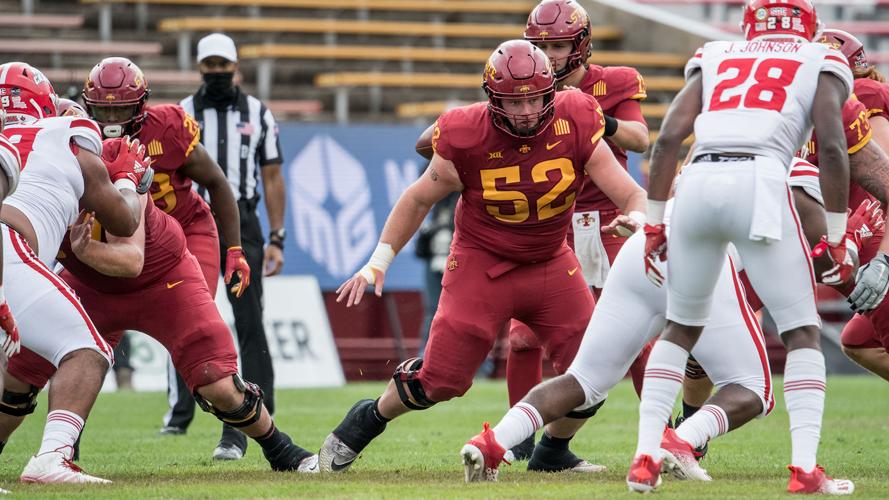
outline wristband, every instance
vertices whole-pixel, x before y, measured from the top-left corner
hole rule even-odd
[[[605,123],[604,135],[608,137],[613,136],[617,131],[619,123],[617,119],[607,115],[603,115]]]
[[[629,212],[628,217],[634,220],[641,227],[645,225],[647,221],[647,218],[645,214],[639,211],[633,211]]]
[[[647,199],[647,212],[646,214],[647,224],[655,226],[663,223],[666,206],[666,202],[657,200]]]
[[[273,239],[275,240],[270,240],[268,244],[276,247],[283,251],[284,249],[284,245],[282,240]]]
[[[844,212],[831,212],[826,212],[827,230],[827,239],[828,243],[835,245],[842,241],[842,238],[845,236],[847,224],[847,214]]]
[[[379,242],[369,260],[357,273],[365,279],[370,284],[374,284],[376,277],[375,270],[384,275],[396,255],[390,244]]]
[[[135,183],[131,180],[126,178],[122,178],[114,182],[114,186],[119,190],[129,189],[133,191],[137,191]]]

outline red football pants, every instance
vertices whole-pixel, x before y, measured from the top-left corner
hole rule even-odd
[[[186,244],[190,253],[197,259],[211,296],[215,299],[220,273],[220,247],[216,223],[212,216],[198,218],[183,228],[186,238]]]
[[[423,364],[418,376],[428,398],[432,401],[439,402],[463,395],[471,385],[473,376],[492,348],[500,331],[511,318],[519,319],[532,328],[559,373],[564,372],[573,360],[592,312],[594,301],[582,275],[577,269],[579,265],[573,253],[566,246],[558,255],[545,262],[522,265],[510,263],[484,250],[455,247],[448,259],[449,265],[442,280],[442,292],[437,311],[432,323]]]
[[[237,355],[230,331],[220,315],[206,285],[198,261],[187,252],[178,265],[170,269],[164,279],[144,289],[129,293],[113,294],[96,291],[69,273],[64,271],[61,276],[74,289],[99,332],[113,346],[119,342],[121,331],[129,329],[144,332],[161,343],[171,355],[174,365],[192,391],[199,387],[238,373]],[[42,388],[55,372],[53,365],[30,351],[24,351],[10,360],[8,371],[18,379]]]

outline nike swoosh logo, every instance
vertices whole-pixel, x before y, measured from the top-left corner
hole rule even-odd
[[[181,281],[171,282],[167,282],[166,285],[167,289],[171,289],[175,287],[184,282],[184,280],[179,280]]]
[[[355,460],[354,458],[344,463],[337,463],[336,459],[334,458],[331,462],[331,467],[332,471],[340,471],[349,467]]]
[[[578,267],[576,267],[568,271],[568,275],[571,276],[573,276],[576,272],[578,269]]]
[[[548,151],[554,148],[559,145],[562,141],[561,140],[551,144],[547,143],[546,146],[546,148]]]

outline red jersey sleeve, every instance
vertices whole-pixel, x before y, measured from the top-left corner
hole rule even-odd
[[[159,119],[159,125],[163,127],[162,154],[161,158],[168,167],[177,167],[183,165],[200,140],[200,129],[196,121],[178,105],[162,105],[151,107]],[[158,153],[153,151],[150,142],[147,146],[151,157]]]
[[[605,79],[607,83],[608,90],[608,94],[620,96],[621,100],[633,100],[640,101],[647,98],[647,92],[644,79],[635,68],[629,67],[613,67],[611,68],[606,68]]]
[[[868,117],[875,116],[880,116],[889,120],[889,85],[873,80],[861,78],[855,80],[855,95],[864,105],[867,109],[867,113]]]
[[[487,102],[482,102],[452,109],[441,115],[437,121],[433,130],[432,145],[435,152],[443,158],[456,163],[460,160],[461,151],[472,150],[480,141],[480,135],[488,119],[486,114]]]
[[[870,140],[872,136],[872,130],[868,121],[867,110],[863,103],[853,97],[844,104],[842,115],[846,138],[848,151],[849,154],[853,154],[863,148]]]
[[[595,97],[577,90],[571,92],[567,95],[572,102],[568,103],[566,107],[572,109],[572,120],[577,131],[577,147],[578,157],[583,161],[582,168],[592,155],[604,134],[605,127],[604,112]]]

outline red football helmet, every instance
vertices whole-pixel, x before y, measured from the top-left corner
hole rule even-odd
[[[489,98],[488,108],[497,127],[515,137],[532,137],[537,135],[547,127],[554,117],[555,79],[549,58],[537,47],[525,40],[511,40],[501,44],[489,58],[484,70],[482,86]],[[542,108],[538,111],[527,114],[519,114],[509,113],[503,106],[503,100],[525,100],[539,97],[543,99]],[[520,131],[513,125],[513,121],[530,123],[533,119],[537,122],[524,131]]]
[[[128,59],[120,57],[111,57],[102,60],[92,69],[85,83],[82,96],[90,116],[101,125],[104,137],[119,137],[123,135],[136,135],[146,115],[144,107],[150,93],[147,82],[140,68]]]
[[[85,118],[89,118],[89,116],[82,106],[76,102],[72,100],[64,98],[60,98],[58,104],[58,116],[73,116]]]
[[[568,55],[565,67],[555,74],[556,79],[560,80],[566,77],[579,67],[586,64],[590,54],[591,47],[590,22],[587,12],[580,4],[573,0],[544,0],[533,9],[528,18],[523,38],[535,44],[548,41],[571,41],[573,45],[573,51]]]
[[[0,65],[0,105],[6,113],[4,123],[9,124],[28,123],[48,117],[57,116],[58,110],[58,98],[50,82],[39,70],[23,62],[11,62]]]
[[[821,27],[814,5],[810,0],[750,0],[745,7],[741,27],[746,39],[750,40],[764,36],[774,37],[789,36],[800,37],[808,41],[814,41]]]
[[[854,36],[846,31],[835,29],[824,29],[819,42],[830,45],[834,48],[842,52],[847,59],[852,69],[866,69],[869,65],[863,43]]]

